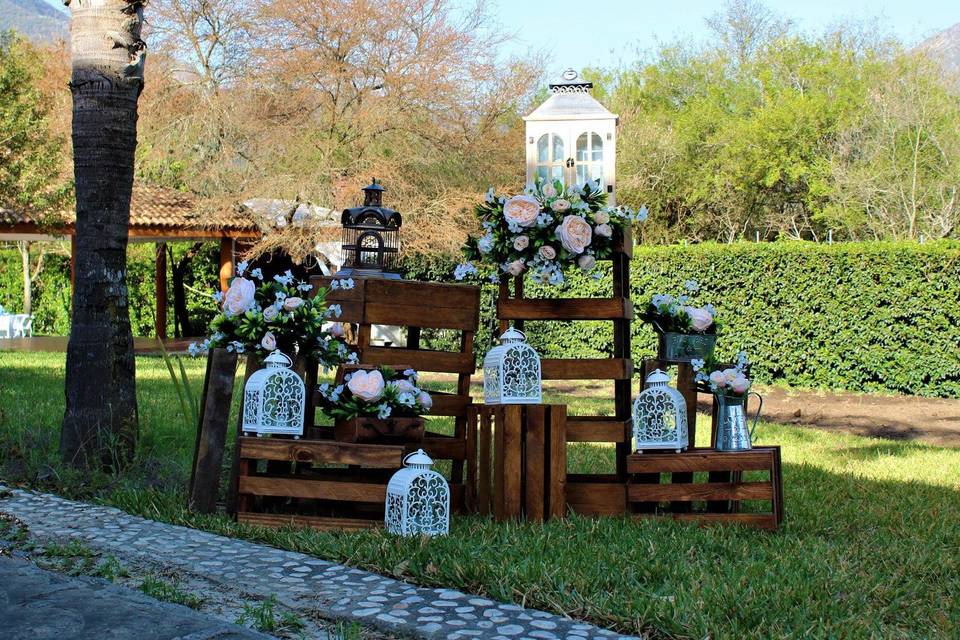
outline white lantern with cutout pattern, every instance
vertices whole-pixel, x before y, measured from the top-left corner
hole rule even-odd
[[[540,358],[537,353],[526,341],[524,333],[514,328],[510,328],[500,336],[500,344],[491,349],[486,356],[483,363],[484,377],[484,402],[489,405],[514,404],[540,404],[542,399],[541,368]]]
[[[687,448],[689,443],[686,402],[682,394],[676,389],[668,385],[670,378],[664,371],[657,369],[646,377],[646,388],[638,395],[633,404],[633,434],[636,451],[659,449],[674,449],[677,453]]]
[[[433,461],[423,450],[419,450],[403,458],[404,467],[395,473],[388,482],[385,509],[385,525],[388,533],[404,536],[430,535],[446,535],[449,531],[450,509],[450,490],[447,480],[439,473],[431,469]]]
[[[242,428],[244,435],[252,433],[259,435],[268,434],[294,435],[297,439],[303,434],[306,396],[305,385],[300,376],[291,369],[292,360],[280,351],[274,351],[264,361],[266,366],[252,374],[245,385]]]

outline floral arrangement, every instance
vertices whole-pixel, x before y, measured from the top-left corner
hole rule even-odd
[[[322,399],[321,405],[327,413],[337,419],[347,420],[360,416],[375,416],[380,419],[384,420],[390,417],[414,417],[429,412],[433,404],[431,395],[417,386],[418,373],[410,368],[400,373],[387,367],[379,367],[371,370],[358,370],[344,374],[344,384],[334,385],[325,383],[318,387]]]
[[[237,273],[226,293],[216,292],[213,297],[221,304],[221,311],[210,323],[211,335],[200,344],[194,343],[189,346],[190,355],[198,355],[218,346],[237,353],[253,353],[264,356],[277,349],[291,356],[295,354],[308,354],[324,367],[329,368],[357,360],[356,354],[351,352],[343,338],[343,325],[330,320],[341,315],[340,305],[327,305],[325,300],[326,290],[321,288],[314,296],[304,296],[312,289],[312,285],[296,279],[289,270],[270,279],[265,278],[260,268],[255,268],[245,277],[248,265],[245,261],[237,265]],[[332,288],[353,288],[353,280],[334,280]]]
[[[575,265],[585,272],[593,272],[598,260],[610,257],[615,236],[621,233],[635,221],[642,222],[648,217],[645,207],[635,213],[624,207],[612,208],[606,206],[606,196],[598,181],[568,186],[559,180],[545,181],[539,180],[522,195],[497,196],[491,187],[483,201],[476,206],[475,213],[485,232],[479,237],[470,236],[463,250],[467,261],[456,268],[455,279],[462,280],[469,276],[485,275],[491,282],[499,282],[502,275],[519,276],[529,272],[536,280],[554,285],[564,284],[564,268]]]
[[[694,280],[688,280],[684,285],[687,293],[676,297],[668,294],[657,294],[652,297],[645,312],[641,317],[646,321],[651,322],[661,333],[680,333],[684,334],[697,333],[716,333],[716,310],[711,303],[698,307],[692,305],[692,296],[699,291],[699,284]]]
[[[721,370],[712,363],[708,363],[703,360],[692,360],[691,364],[695,372],[695,380],[707,385],[714,394],[730,396],[745,396],[749,391],[753,382],[746,376],[746,370],[749,365],[749,361],[745,352],[741,351],[736,355],[736,363],[734,367]]]

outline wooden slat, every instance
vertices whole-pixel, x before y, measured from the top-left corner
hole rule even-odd
[[[361,278],[354,279],[354,287],[351,289],[330,289],[330,283],[334,278],[326,276],[312,276],[309,283],[314,287],[310,295],[315,297],[318,286],[327,288],[326,301],[341,304],[348,301],[360,301],[364,299],[366,280]]]
[[[475,361],[472,353],[447,352],[426,350],[414,350],[401,348],[372,346],[365,348],[360,356],[363,364],[380,365],[407,365],[418,371],[472,374],[475,370]]]
[[[456,395],[438,392],[431,392],[431,396],[433,400],[433,407],[428,415],[435,416],[453,416],[466,415],[467,407],[472,404],[472,398],[468,395]]]
[[[407,445],[408,452],[416,451],[416,449],[421,448],[432,458],[436,460],[440,459],[459,460],[466,460],[467,455],[465,439],[459,439],[448,436],[432,435],[428,433],[421,442],[414,445]]]
[[[436,308],[433,304],[433,298],[420,299],[412,297],[405,299],[403,304],[382,302],[375,298],[369,298],[366,303],[364,323],[400,326],[417,326],[422,328],[455,329],[473,331],[477,330],[478,320],[476,309],[468,307],[458,307]]]
[[[503,320],[608,320],[633,318],[633,305],[628,298],[586,299],[508,299],[500,301],[497,309],[499,318]]]
[[[524,442],[524,458],[523,462],[524,484],[524,510],[526,519],[540,522],[544,520],[546,469],[546,433],[547,407],[543,404],[526,406]]]
[[[388,304],[404,304],[419,303],[421,308],[438,309],[467,309],[474,312],[479,309],[480,299],[479,288],[471,285],[438,283],[403,280],[370,279],[365,281],[366,287],[366,300],[371,301],[382,301]]]
[[[495,457],[495,489],[494,512],[496,520],[501,521],[519,517],[521,513],[521,499],[522,455],[521,432],[522,407],[518,405],[505,405],[497,408],[495,431],[496,438]]]
[[[606,359],[545,359],[541,360],[542,379],[547,380],[629,380],[632,375],[632,362],[625,358],[608,358]]]
[[[566,514],[566,470],[567,466],[566,405],[552,405],[550,414],[548,459],[549,463],[548,504],[549,511],[548,516],[552,518],[563,518]]]
[[[759,448],[740,452],[696,451],[689,451],[679,454],[666,455],[653,453],[632,455],[627,457],[627,469],[629,473],[643,473],[676,472],[770,470],[773,464],[772,450],[768,448]]]
[[[282,478],[250,476],[239,478],[239,490],[242,494],[342,501],[384,503],[386,495],[386,484],[314,480],[293,478]]]
[[[575,512],[585,515],[620,515],[626,511],[626,486],[620,483],[590,482],[579,481],[568,476],[566,486],[566,500],[569,507]]]
[[[290,440],[274,438],[241,437],[240,442],[240,457],[261,460],[290,461],[318,464],[322,463],[355,465],[374,468],[398,468],[402,467],[403,446],[344,443],[333,441]]]
[[[697,522],[703,525],[728,524],[736,524],[769,530],[777,530],[778,524],[774,514],[754,513],[695,513],[659,514],[633,514],[633,518],[661,518]]]
[[[567,420],[566,432],[568,442],[630,442],[630,437],[627,431],[627,422],[601,416],[569,416]]]
[[[342,530],[355,531],[382,527],[384,523],[382,519],[368,519],[306,516],[283,514],[264,514],[249,512],[238,512],[237,517],[238,522],[257,526],[277,528],[286,526],[307,527],[319,530]]]
[[[668,500],[673,501],[740,500],[772,500],[774,496],[773,485],[769,482],[720,483],[670,484],[634,484],[628,485],[627,494],[629,501],[643,502]]]
[[[492,489],[492,479],[491,475],[492,467],[491,453],[492,437],[492,413],[488,411],[481,411],[480,416],[478,451],[478,512],[484,515],[489,515],[491,511]]]

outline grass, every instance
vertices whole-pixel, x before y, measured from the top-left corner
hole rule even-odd
[[[177,585],[158,576],[146,576],[137,588],[145,594],[155,599],[175,604],[183,605],[195,610],[201,609],[204,602],[203,598],[196,595],[180,589]]]
[[[235,621],[238,625],[250,627],[265,633],[296,633],[304,628],[304,623],[296,614],[290,611],[277,611],[278,605],[275,594],[257,604],[245,604],[241,613]]]
[[[247,538],[376,571],[421,584],[452,587],[575,616],[627,632],[645,632],[653,638],[936,638],[960,635],[960,451],[905,442],[885,441],[762,423],[756,435],[761,443],[779,443],[783,447],[786,523],[778,533],[765,533],[736,527],[700,528],[679,523],[574,517],[546,524],[495,524],[479,517],[455,517],[450,537],[429,540],[393,538],[379,531],[345,534],[286,529],[274,531],[238,525],[224,517],[196,516],[185,511],[183,493],[195,434],[183,425],[180,409],[162,359],[138,357],[141,437],[135,469],[119,475],[82,477],[56,464],[57,431],[63,410],[63,354],[0,354],[0,477],[80,498],[96,500],[143,516]],[[603,446],[570,446],[572,471],[607,471],[612,463],[612,452]],[[578,411],[604,411],[603,389],[592,385],[589,398],[576,401]],[[201,361],[187,362],[187,372],[198,395],[203,371]]]

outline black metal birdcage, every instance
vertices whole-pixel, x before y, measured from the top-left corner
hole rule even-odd
[[[337,276],[354,276],[400,278],[399,274],[393,272],[396,266],[400,245],[400,228],[402,224],[402,218],[399,212],[382,205],[382,196],[384,189],[374,178],[372,183],[363,189],[364,195],[364,202],[362,206],[345,209],[342,214],[342,266]]]

